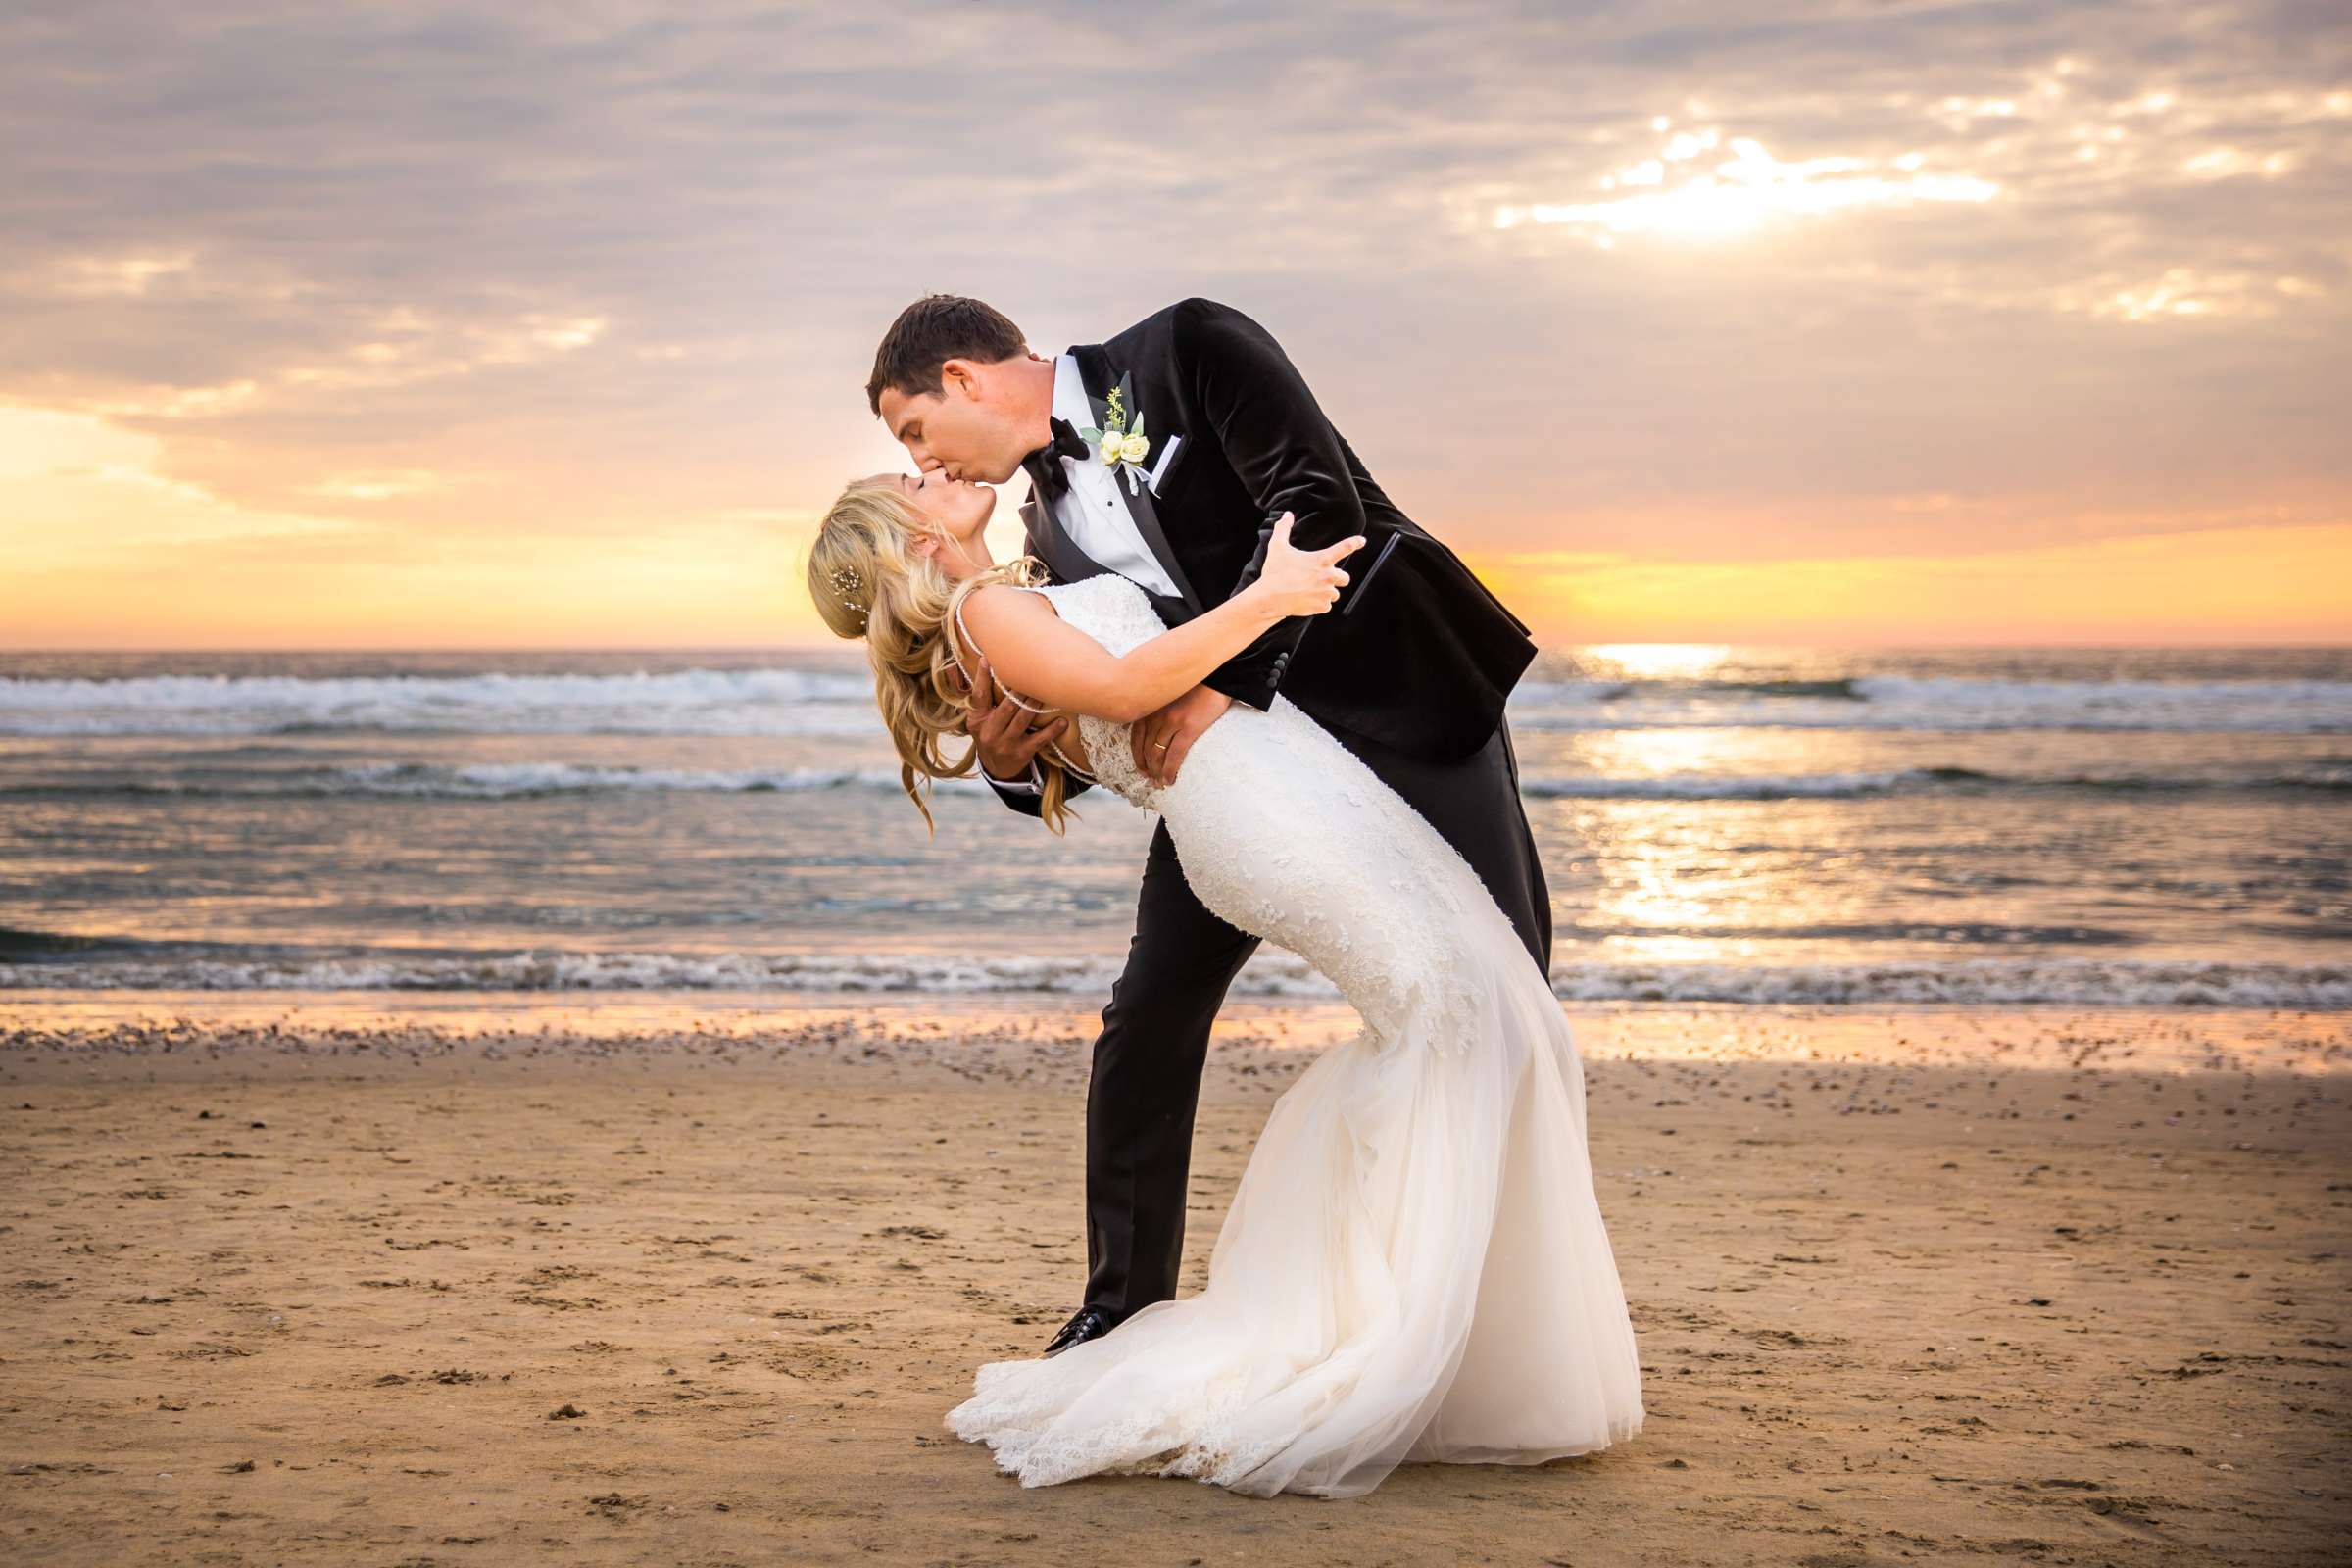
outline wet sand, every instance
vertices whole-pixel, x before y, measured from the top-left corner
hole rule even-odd
[[[1011,1006],[529,1006],[89,1001],[18,997],[0,1009],[0,1557],[12,1562],[756,1563],[2324,1563],[2347,1561],[2352,1054],[2341,1014],[1638,1006],[1570,1009],[1588,1061],[1594,1166],[1642,1347],[1648,1423],[1633,1443],[1541,1468],[1406,1466],[1363,1499],[1240,1498],[1190,1481],[1116,1477],[1025,1491],[940,1425],[981,1360],[1033,1353],[1078,1302],[1086,1016]],[[1189,1290],[1269,1102],[1345,1020],[1339,1008],[1236,1008],[1213,1051],[1198,1134]]]

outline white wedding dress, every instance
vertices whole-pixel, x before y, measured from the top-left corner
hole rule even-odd
[[[1188,884],[1210,911],[1307,959],[1362,1013],[1363,1032],[1320,1055],[1275,1102],[1215,1241],[1204,1290],[1142,1308],[1110,1332],[1051,1358],[987,1363],[946,1423],[957,1437],[991,1446],[999,1467],[1034,1487],[1102,1472],[1187,1476],[1261,1496],[1287,1491],[1339,1497],[1368,1493],[1400,1461],[1534,1463],[1600,1448],[1637,1435],[1643,1421],[1638,1349],[1590,1168],[1582,1063],[1549,984],[1472,868],[1420,814],[1286,697],[1264,712],[1237,704],[1200,737],[1164,790],[1134,771],[1126,725],[1082,715],[1079,730],[1102,784],[1166,819]],[[1140,587],[1110,573],[1041,589],[1068,623],[1121,654],[1164,629]]]

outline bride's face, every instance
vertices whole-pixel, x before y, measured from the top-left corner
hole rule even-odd
[[[921,473],[876,476],[892,480],[907,500],[922,513],[945,539],[922,538],[914,541],[914,549],[931,556],[950,578],[958,579],[991,565],[983,536],[995,503],[995,491],[988,486],[949,478],[943,469],[935,469]]]

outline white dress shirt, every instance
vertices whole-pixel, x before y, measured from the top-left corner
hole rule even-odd
[[[1172,599],[1182,595],[1145,541],[1118,490],[1126,481],[1092,452],[1087,458],[1061,458],[1070,486],[1053,505],[1054,518],[1082,553],[1103,567]],[[1096,427],[1096,419],[1075,358],[1065,353],[1055,358],[1053,414],[1080,430]],[[1038,764],[1032,760],[1027,780],[989,779],[996,787],[1014,793],[1040,793],[1043,781]],[[1171,436],[1162,441],[1151,475],[1155,481],[1181,437]]]
[[[1118,489],[1127,481],[1091,452],[1087,458],[1061,458],[1070,486],[1054,504],[1054,515],[1079,550],[1099,564],[1168,598],[1180,597],[1180,591],[1145,542]],[[1065,353],[1055,359],[1053,414],[1081,430],[1097,426],[1075,358]],[[1164,461],[1166,453],[1153,454]]]

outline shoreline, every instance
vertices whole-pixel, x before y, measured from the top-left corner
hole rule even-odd
[[[668,991],[0,991],[0,1040],[45,1035],[134,1040],[141,1030],[207,1029],[231,1044],[256,1031],[348,1031],[443,1036],[452,1050],[486,1039],[658,1040],[691,1036],[734,1042],[782,1039],[811,1028],[850,1029],[882,1039],[924,1038],[948,1030],[1084,1046],[1099,1029],[1099,1008],[1054,993],[915,994]],[[2077,1004],[1715,1003],[1625,1001],[1563,1003],[1584,1059],[1849,1062],[1890,1065],[2126,1066],[2167,1072],[2283,1072],[2325,1076],[2352,1072],[2352,1014],[2328,1010]],[[1212,1039],[1218,1043],[1320,1050],[1354,1032],[1357,1017],[1344,1002],[1234,998],[1219,1012]]]

